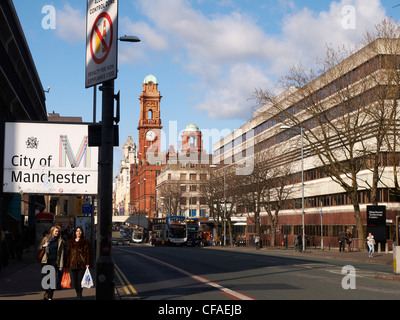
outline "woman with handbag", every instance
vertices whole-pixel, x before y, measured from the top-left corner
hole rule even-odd
[[[44,253],[41,259],[42,269],[45,265],[49,265],[54,267],[56,276],[58,270],[62,271],[64,260],[64,242],[61,236],[61,232],[59,228],[54,225],[50,230],[48,234],[44,236],[44,237],[39,245],[38,251],[44,248]],[[52,300],[54,293],[55,289],[50,288],[45,291],[44,298],[46,300]],[[54,283],[55,285],[58,279],[54,279]]]
[[[66,266],[70,269],[72,276],[73,284],[77,294],[77,299],[82,300],[82,288],[81,284],[84,274],[86,270],[90,265],[90,245],[88,239],[84,237],[82,227],[77,227],[75,231],[75,237],[70,239],[68,243],[67,255]]]
[[[369,234],[367,238],[367,243],[369,251],[369,257],[373,257],[375,241],[374,238],[374,237],[369,231]]]

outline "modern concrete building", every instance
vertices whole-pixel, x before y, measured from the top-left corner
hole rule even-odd
[[[328,159],[316,147],[323,148],[320,138],[323,134],[328,137],[326,147],[334,158],[337,166],[353,162],[359,164],[356,173],[358,185],[357,197],[360,207],[362,223],[366,229],[370,227],[367,220],[367,206],[374,204],[371,189],[375,162],[378,166],[379,180],[377,192],[377,203],[386,207],[385,228],[387,241],[391,243],[396,217],[400,212],[400,203],[395,184],[395,173],[398,169],[396,146],[397,130],[396,114],[400,82],[396,76],[399,66],[399,39],[378,39],[333,66],[309,82],[289,88],[254,112],[252,119],[213,146],[214,163],[237,164],[243,162],[247,158],[274,150],[275,156],[271,158],[277,167],[290,163],[293,171],[288,181],[288,186],[295,186],[289,197],[282,203],[277,229],[272,231],[270,222],[264,209],[261,210],[261,230],[264,240],[268,243],[271,233],[275,232],[280,236],[286,235],[291,242],[294,236],[302,233],[304,220],[305,233],[311,245],[320,245],[321,236],[326,238],[325,246],[331,239],[334,246],[339,231],[349,229],[356,239],[359,230],[352,199],[347,189],[337,182],[339,178],[348,182],[350,178],[344,172],[336,178],[332,173],[333,166],[328,167]],[[387,111],[394,111],[379,119],[388,125],[384,142],[378,149],[377,142],[379,130],[378,110]],[[255,231],[253,222],[253,228],[249,228],[250,233]],[[350,146],[357,152],[351,153]],[[301,178],[303,172],[304,186]],[[253,212],[246,212],[251,216]],[[355,139],[353,145],[351,139]]]

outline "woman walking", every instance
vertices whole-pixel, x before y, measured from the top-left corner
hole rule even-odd
[[[82,300],[82,288],[81,284],[86,268],[89,268],[90,264],[90,245],[88,240],[84,236],[82,227],[77,227],[75,231],[75,237],[70,239],[68,243],[67,256],[66,266],[70,269],[72,276],[73,284],[77,295],[77,299]]]
[[[369,250],[369,257],[373,257],[374,249],[375,242],[374,237],[370,232],[367,238],[367,243]]]
[[[50,265],[54,267],[56,271],[58,270],[62,271],[64,260],[64,242],[61,237],[61,233],[59,227],[53,226],[47,235],[45,235],[40,244],[38,249],[45,249],[41,262],[42,263],[42,267],[46,265]],[[44,295],[44,300],[52,300],[54,293],[55,289],[48,288]],[[56,279],[54,279],[54,284],[56,283]]]

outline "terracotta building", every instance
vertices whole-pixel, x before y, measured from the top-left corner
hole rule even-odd
[[[344,136],[339,134],[346,131],[334,130],[346,124],[342,119],[358,123],[351,128],[365,128],[365,132],[362,136],[362,144],[369,154],[379,154],[380,181],[377,196],[378,204],[386,208],[386,219],[382,219],[387,242],[392,242],[396,218],[400,211],[399,198],[393,193],[394,187],[393,168],[399,165],[392,160],[393,153],[389,144],[383,146],[376,153],[376,121],[370,121],[366,111],[377,109],[382,105],[391,106],[390,102],[394,101],[387,70],[399,68],[395,65],[399,60],[398,50],[400,43],[398,39],[378,39],[355,53],[303,86],[293,86],[255,111],[252,119],[213,146],[213,162],[218,163],[240,163],[242,158],[246,159],[248,151],[253,155],[267,154],[271,150],[287,150],[275,153],[276,157],[271,159],[278,165],[291,164],[293,172],[286,188],[294,187],[290,195],[281,205],[278,226],[273,229],[264,208],[260,213],[260,224],[263,240],[268,242],[272,233],[276,232],[278,245],[284,235],[288,237],[288,242],[293,245],[293,237],[304,232],[310,240],[308,245],[320,245],[322,236],[328,244],[337,245],[337,234],[348,229],[355,237],[361,237],[352,243],[361,246],[364,242],[360,235],[352,200],[347,191],[326,172],[326,164],[322,163],[311,143],[301,133],[309,136],[324,129],[325,134],[331,136],[330,145],[334,145]],[[364,228],[368,231],[367,211],[372,202],[370,183],[373,174],[371,162],[362,155],[355,159],[360,163],[357,175],[359,182],[357,195]],[[341,139],[346,142],[336,149],[337,164],[345,164],[349,161],[347,140]],[[249,232],[255,232],[254,222],[249,221]],[[345,91],[350,94],[340,101]],[[300,149],[304,141],[304,156]],[[304,185],[300,178],[304,173]],[[388,116],[385,121],[390,124]],[[253,212],[245,212],[251,216]],[[319,123],[316,119],[323,119]],[[315,110],[314,116],[310,113]],[[393,138],[389,135],[388,141]]]
[[[143,90],[139,98],[140,104],[140,116],[138,128],[139,136],[138,154],[136,163],[131,164],[130,185],[130,208],[131,214],[145,216],[152,218],[155,216],[156,208],[155,202],[156,190],[156,179],[159,172],[165,164],[165,161],[159,159],[161,143],[161,119],[160,104],[162,96],[160,94],[156,77],[149,75],[144,79],[143,86]]]

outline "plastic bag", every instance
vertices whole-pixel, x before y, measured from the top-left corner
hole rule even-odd
[[[93,285],[93,279],[90,273],[89,268],[86,268],[86,270],[81,283],[81,287],[84,288],[91,288]]]
[[[62,278],[61,283],[61,287],[66,288],[71,288],[71,280],[70,273],[68,268],[65,268]]]

